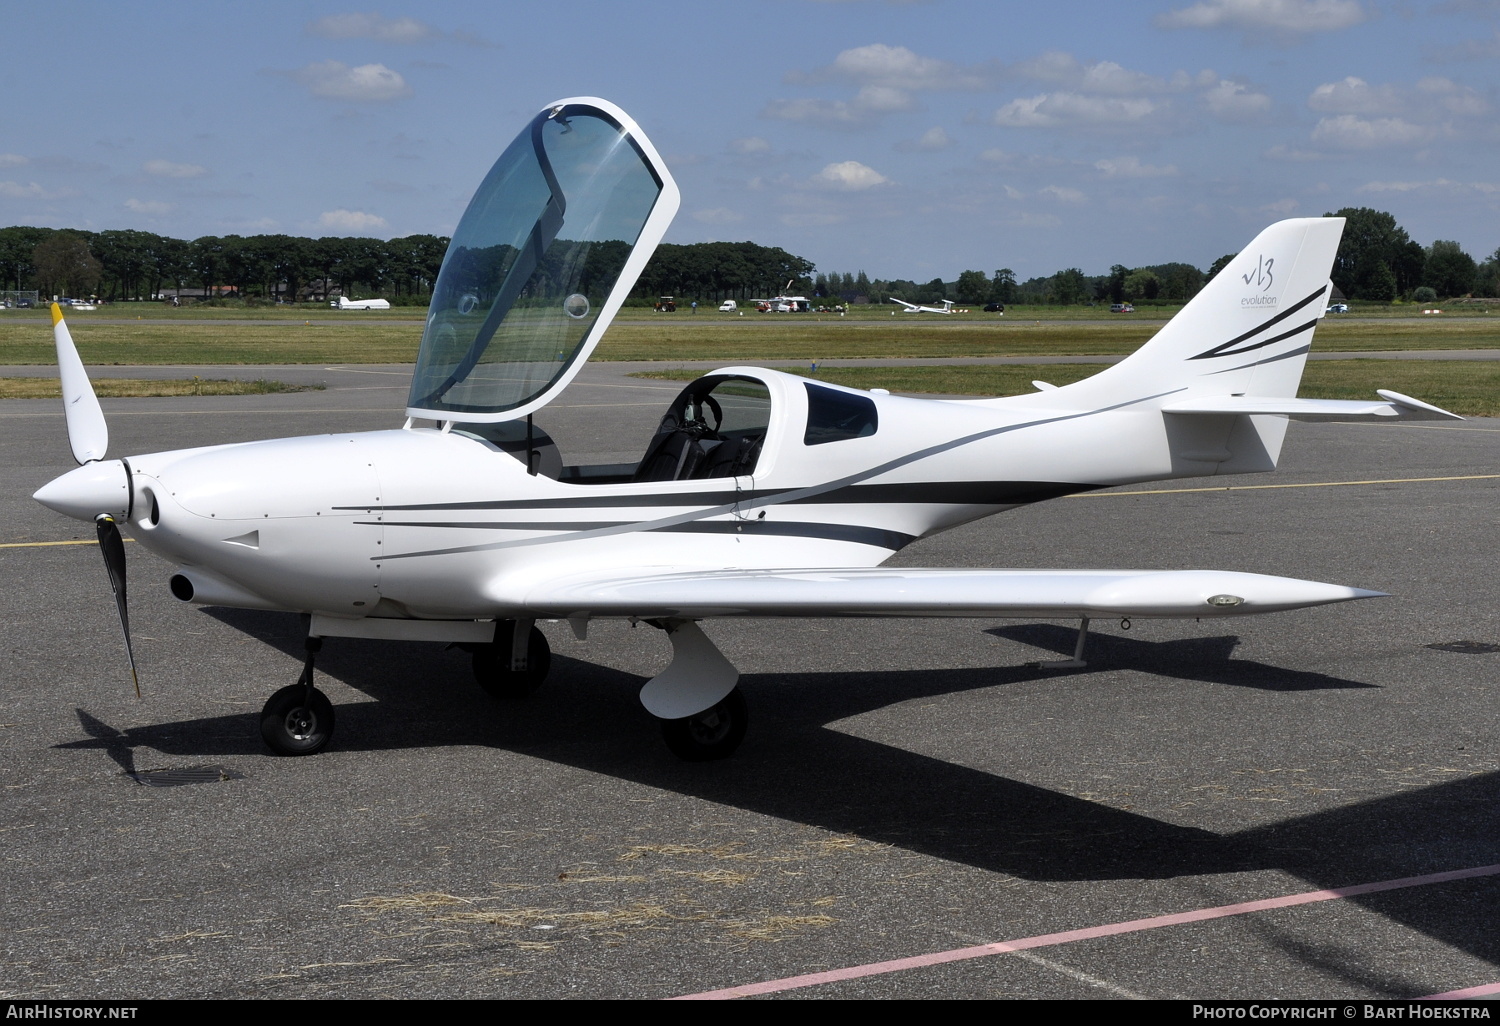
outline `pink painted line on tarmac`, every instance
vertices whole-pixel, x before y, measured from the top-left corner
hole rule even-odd
[[[1431,1000],[1454,999],[1477,998],[1500,993],[1500,982],[1425,996],[1418,1000]]]
[[[1104,925],[903,958],[681,996],[673,1000],[719,1000],[755,996],[1007,953],[1143,931],[1374,893],[1500,874],[1500,864],[1314,891]],[[1436,997],[1470,996],[1466,991]]]

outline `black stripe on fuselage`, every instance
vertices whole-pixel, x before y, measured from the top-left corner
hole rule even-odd
[[[1294,305],[1263,322],[1254,328],[1237,337],[1212,348],[1188,359],[1194,360],[1205,359],[1248,352],[1296,334],[1310,326],[1316,326],[1316,317],[1311,323],[1271,339],[1237,350],[1234,347],[1279,323],[1315,301],[1327,291],[1328,286],[1325,285]]]
[[[749,537],[761,536],[810,538],[863,544],[898,551],[918,539],[913,535],[876,528],[855,525],[755,520],[737,520],[733,521],[697,521],[648,530],[659,533],[730,534]]]
[[[1034,482],[943,482],[915,484],[860,484],[844,486],[823,494],[792,500],[789,504],[865,504],[898,503],[998,506],[1009,506],[1033,503],[1080,492],[1095,490],[1104,486],[1092,485]]]
[[[898,551],[916,540],[916,536],[894,531],[857,525],[808,522],[770,521],[758,519],[737,519],[730,521],[696,521],[659,527],[643,527],[642,532],[705,534],[734,534],[744,536],[799,537],[860,543]],[[584,531],[620,526],[633,522],[604,521],[568,523],[561,522],[411,522],[365,521],[360,523],[368,526],[521,531]]]
[[[790,500],[792,504],[916,503],[974,505],[1010,505],[1040,501],[1103,487],[1095,484],[996,481],[992,482],[931,482],[846,485],[826,492]],[[795,489],[725,490],[719,491],[571,496],[525,500],[487,500],[466,502],[352,507],[336,507],[343,511],[395,512],[548,509],[576,509],[714,506],[729,503],[754,506],[758,501],[780,495]]]

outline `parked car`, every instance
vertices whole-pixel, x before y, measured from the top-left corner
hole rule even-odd
[[[984,312],[999,313],[1003,314],[1005,309],[1004,304],[996,302],[997,303],[990,303],[984,306]]]
[[[1344,303],[1340,302],[1329,305],[1326,312],[1332,314],[1343,314],[1348,312],[1348,306]]]
[[[1116,303],[1111,305],[1110,310],[1111,313],[1130,313],[1134,312],[1134,308],[1132,304],[1126,303]]]

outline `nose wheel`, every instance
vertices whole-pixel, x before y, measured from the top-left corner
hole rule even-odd
[[[328,698],[312,684],[313,659],[321,644],[321,638],[309,637],[306,641],[306,657],[303,672],[297,683],[281,689],[273,694],[262,709],[260,725],[262,738],[274,754],[289,756],[310,755],[322,750],[330,740],[334,729],[334,709]]]

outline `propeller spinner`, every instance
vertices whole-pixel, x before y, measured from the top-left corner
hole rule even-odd
[[[82,466],[48,483],[33,495],[41,504],[78,520],[93,521],[115,599],[137,698],[140,692],[129,628],[126,592],[126,561],[118,521],[129,517],[132,497],[129,467],[121,460],[104,461],[108,443],[108,430],[103,413],[58,304],[54,303],[51,308],[69,441],[74,458]]]

